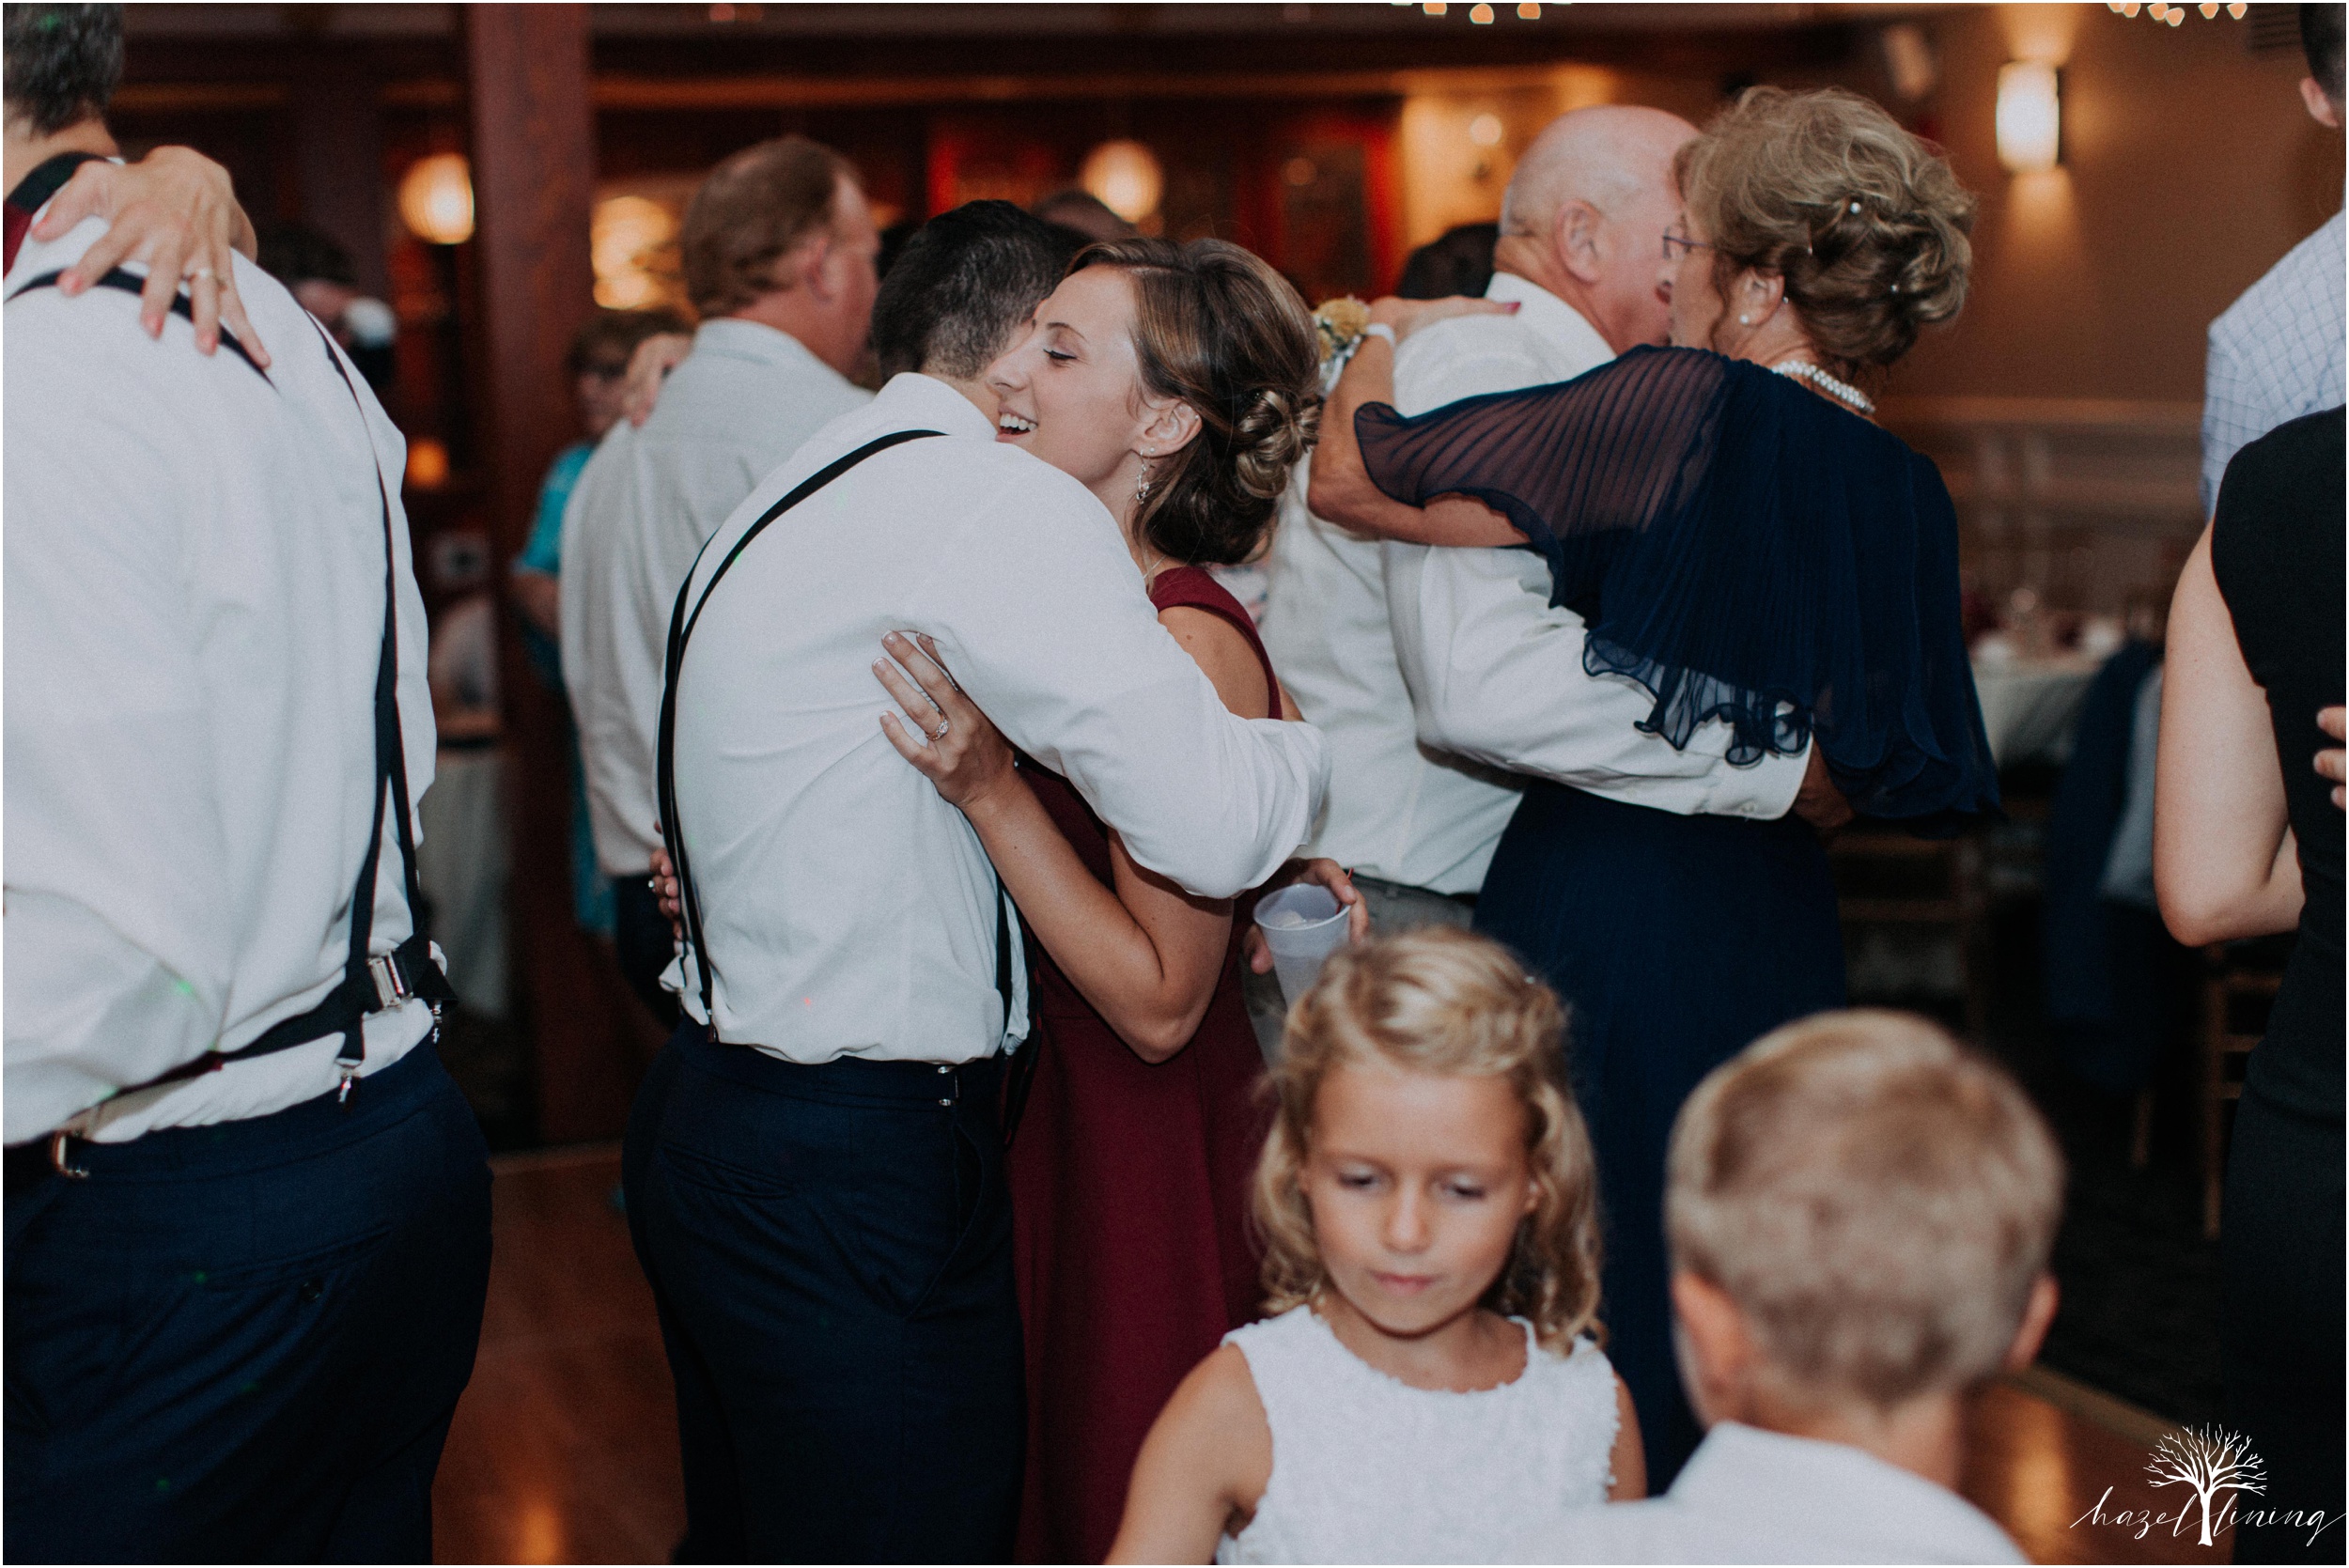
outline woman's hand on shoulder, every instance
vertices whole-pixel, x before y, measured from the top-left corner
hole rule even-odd
[[[1253,1515],[1270,1478],[1273,1457],[1270,1429],[1244,1354],[1234,1344],[1220,1345],[1184,1378],[1153,1426],[1137,1458],[1119,1530],[1107,1558],[1110,1563],[1210,1562],[1221,1536],[1243,1529]]]
[[[264,369],[272,362],[247,317],[235,283],[233,254],[256,255],[257,238],[225,168],[186,147],[162,147],[131,165],[98,159],[83,163],[50,203],[30,236],[42,241],[59,238],[87,217],[104,217],[110,226],[59,279],[60,291],[80,294],[125,261],[144,261],[149,269],[141,296],[141,319],[150,336],[159,336],[181,281],[188,280],[196,348],[207,355],[218,349],[223,322]]]
[[[983,808],[997,790],[1018,784],[1013,750],[984,713],[962,691],[940,660],[931,637],[890,632],[882,641],[890,657],[874,662],[876,675],[903,710],[903,715],[884,712],[879,721],[893,747],[935,785],[941,797],[967,814]]]
[[[625,374],[622,402],[622,413],[631,426],[642,427],[655,411],[666,376],[691,353],[694,339],[691,334],[657,334],[643,340],[633,351]]]
[[[1176,605],[1159,612],[1159,621],[1209,678],[1227,708],[1241,718],[1255,719],[1276,717],[1268,708],[1269,693],[1263,665],[1242,632],[1225,617],[1211,611],[1189,605]]]

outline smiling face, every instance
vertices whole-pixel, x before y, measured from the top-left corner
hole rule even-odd
[[[1146,438],[1161,411],[1144,394],[1133,337],[1136,300],[1133,285],[1124,271],[1097,265],[1069,275],[1038,307],[1031,329],[984,374],[999,400],[998,441],[1022,447],[1087,485],[1109,501],[1131,490],[1141,451],[1160,449]]]
[[[1330,1285],[1372,1326],[1387,1335],[1414,1339],[1451,1324],[1473,1309],[1507,1263],[1520,1223],[1533,1209],[1540,1196],[1526,1156],[1527,1112],[1508,1079],[1340,1065],[1328,1072],[1315,1096],[1309,1151],[1299,1176]]]

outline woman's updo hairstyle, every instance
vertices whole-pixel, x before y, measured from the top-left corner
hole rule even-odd
[[[1152,396],[1180,399],[1199,413],[1201,433],[1179,451],[1155,462],[1137,524],[1141,537],[1168,559],[1190,565],[1233,564],[1249,559],[1262,545],[1293,467],[1310,450],[1319,427],[1318,346],[1311,316],[1299,292],[1264,261],[1237,245],[1207,239],[1185,243],[1140,238],[1098,242],[1078,255],[1071,272],[1099,265],[1120,269],[1132,280],[1137,302],[1133,339],[1143,385]]]
[[[1674,172],[1684,207],[1715,247],[1715,279],[1725,299],[1737,274],[1751,269],[1781,275],[1786,296],[1829,370],[1845,376],[1895,363],[1913,347],[1920,326],[1952,319],[1964,303],[1971,260],[1969,234],[1976,204],[1943,157],[1866,99],[1837,88],[1800,92],[1759,85],[1747,91],[1675,157]]]

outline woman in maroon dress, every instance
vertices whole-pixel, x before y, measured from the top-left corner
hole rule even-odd
[[[971,817],[1021,913],[1035,964],[1032,990],[1034,1075],[1010,1153],[1018,1275],[1027,1347],[1030,1440],[1019,1549],[1025,1561],[1100,1561],[1113,1538],[1134,1459],[1152,1421],[1185,1374],[1232,1328],[1259,1315],[1258,1255],[1242,1227],[1246,1188],[1266,1123],[1252,1092],[1263,1064],[1240,996],[1241,935],[1249,902],[1197,899],[1137,864],[1066,781],[1019,758],[920,649],[893,638],[888,650],[924,690],[888,671],[890,691],[941,739],[925,745],[906,724],[884,721],[900,751]],[[1001,435],[1087,483],[1120,524],[1160,622],[1194,656],[1232,711],[1252,719],[1295,719],[1246,613],[1201,567],[1244,559],[1261,545],[1291,468],[1311,442],[1318,403],[1315,333],[1301,299],[1262,261],[1230,244],[1128,241],[1092,247],[1040,308],[1031,334],[988,372],[1002,403]],[[1366,920],[1344,874],[1324,861],[1288,870],[1328,883]],[[1037,613],[1050,613],[1049,583],[1038,583]]]

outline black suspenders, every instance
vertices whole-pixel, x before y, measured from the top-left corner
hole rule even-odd
[[[364,1023],[367,1017],[421,997],[438,1012],[456,998],[415,916],[421,903],[397,700],[397,577],[393,515],[381,461],[374,464],[385,545],[384,621],[374,691],[373,821],[351,899],[350,943],[343,979],[319,1004],[300,1015],[282,1020],[253,1041],[232,1051],[211,1050],[156,1078],[117,1091],[118,1095],[174,1082],[338,1033],[343,1039],[334,1060],[341,1076],[340,1098],[347,1103],[365,1059]],[[393,808],[412,935],[380,958],[369,955],[386,793]],[[323,328],[319,329],[322,347],[358,410],[366,437],[366,408]],[[144,280],[117,268],[97,285],[137,295]],[[63,1174],[81,1175],[64,1157],[67,1134],[60,1130],[52,1140],[52,1161]],[[54,286],[60,273],[54,272],[29,281],[8,296],[10,302],[34,289]],[[269,381],[240,343],[223,330],[223,342]],[[175,314],[188,315],[184,295],[174,305]]]
[[[765,511],[747,528],[710,575],[698,601],[692,600],[694,572],[690,570],[676,600],[667,643],[657,748],[657,789],[661,831],[678,884],[687,943],[692,949],[708,1037],[717,1041],[713,972],[703,934],[701,908],[679,825],[675,779],[675,737],[678,677],[687,644],[711,592],[754,539],[776,519],[869,458],[905,442],[941,435],[935,430],[906,430],[884,435],[842,457],[801,482]],[[1008,918],[999,878],[996,981],[1008,1022],[1013,1002]]]

